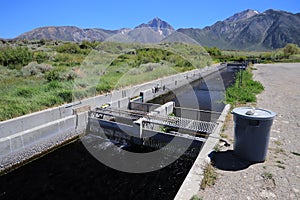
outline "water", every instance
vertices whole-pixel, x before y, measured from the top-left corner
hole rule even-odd
[[[80,140],[79,140],[50,153],[8,174],[0,176],[0,199],[99,199],[173,199],[193,164],[195,158],[183,156],[170,165],[157,171],[140,174],[122,172],[109,168],[94,158],[86,149]],[[180,99],[180,106],[193,107],[195,104],[189,104],[189,93],[195,92],[199,102],[199,108],[206,109],[222,110],[223,103],[221,103],[224,91],[216,86],[212,92],[207,89],[212,88],[222,81],[215,77],[203,83],[194,83],[193,86],[194,91],[187,91],[181,90],[178,94],[177,99]],[[226,77],[225,83],[226,86],[230,84],[232,80],[232,74],[224,71],[222,77]],[[128,147],[135,153],[141,150],[136,147]],[[100,148],[110,148],[104,141]]]
[[[223,102],[224,97],[225,89],[234,83],[234,79],[235,75],[233,71],[222,70],[221,72],[210,76],[201,81],[197,81],[193,82],[190,86],[181,88],[171,92],[171,93],[159,98],[157,98],[149,102],[154,103],[162,104],[170,101],[175,101],[175,106],[180,107],[191,108],[203,110],[207,110],[221,112],[225,106]]]
[[[173,198],[193,163],[193,160],[186,158],[182,158],[171,165],[158,171],[142,174],[137,174],[120,172],[110,168],[100,163],[90,155],[79,140],[45,156],[6,175],[0,178],[0,199],[97,199],[173,199]]]

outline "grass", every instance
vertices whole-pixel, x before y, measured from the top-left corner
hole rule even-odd
[[[262,176],[264,180],[273,179],[273,174],[269,172],[265,172],[260,176]]]
[[[44,45],[38,46],[34,44],[23,44],[20,46],[29,46],[34,55],[33,61],[27,65],[17,69],[0,66],[0,90],[2,97],[0,100],[0,121],[6,120],[36,111],[93,96],[128,86],[135,85],[189,70],[206,66],[211,60],[203,48],[196,45],[190,45],[178,43],[170,44],[149,45],[137,44],[126,44],[107,42],[94,44],[90,43],[83,45],[75,45],[70,43],[46,41]],[[86,45],[93,47],[93,49],[79,49]]]
[[[203,200],[203,198],[201,197],[196,196],[198,195],[193,195],[191,199],[189,200]]]
[[[220,137],[223,138],[227,139],[229,136],[226,134],[222,133],[221,132]]]
[[[219,152],[220,150],[220,148],[218,144],[214,146],[214,150],[215,152]]]
[[[253,80],[253,76],[250,69],[246,69],[248,70],[237,72],[236,80],[235,84],[227,89],[225,95],[225,99],[226,103],[232,104],[232,105],[249,103],[250,102],[256,102],[256,95],[262,92],[264,89],[263,85],[259,82]]]
[[[281,146],[283,144],[279,141],[275,141],[274,143],[278,146]]]
[[[277,153],[280,154],[278,153],[285,154],[286,154],[286,151],[282,148],[276,148],[274,149],[275,153]]]
[[[204,167],[204,172],[203,176],[204,176],[201,182],[200,187],[200,188],[204,190],[207,186],[211,186],[214,185],[217,178],[217,174],[216,170],[211,163],[206,163]]]

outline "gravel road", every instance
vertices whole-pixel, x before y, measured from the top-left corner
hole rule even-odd
[[[212,153],[212,161],[217,168],[218,176],[216,183],[212,186],[198,192],[198,196],[206,200],[214,199],[223,200],[258,199],[300,199],[300,103],[300,63],[294,64],[260,64],[253,67],[258,69],[253,71],[255,80],[259,81],[264,85],[265,89],[261,94],[257,96],[258,100],[255,106],[271,110],[277,113],[272,127],[267,157],[265,162],[253,164],[235,157],[232,150],[233,146],[234,126],[232,114],[228,116],[225,129],[223,133],[228,136],[227,140],[232,141],[230,147],[225,147],[221,142],[219,145],[219,151]],[[255,143],[252,147],[255,148]]]

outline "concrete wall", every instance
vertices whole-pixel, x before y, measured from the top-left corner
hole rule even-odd
[[[19,132],[9,136],[3,137],[0,140],[0,153],[1,151],[0,157],[12,153],[30,146],[40,141],[59,134],[71,131],[75,131],[76,120],[76,116],[72,115],[65,118],[44,124],[24,131]]]
[[[14,134],[20,132],[39,126],[65,117],[72,115],[72,108],[67,108],[64,106],[59,106],[61,107],[52,108],[42,111],[26,115],[6,121],[0,122],[0,137],[6,137]]]
[[[126,108],[131,98],[140,95],[141,91],[144,95],[144,102],[152,99],[160,95],[189,83],[218,71],[219,66],[215,65],[216,66],[207,67],[200,70],[198,69],[167,77],[135,86],[132,86],[113,91],[113,92],[72,103],[26,115],[6,121],[0,122],[0,157],[4,156],[10,153],[15,152],[27,146],[37,143],[46,138],[53,137],[66,132],[76,131],[79,134],[85,131],[88,119],[87,110],[77,113],[74,110],[89,106],[89,110],[107,103],[111,104],[111,106],[119,108]]]

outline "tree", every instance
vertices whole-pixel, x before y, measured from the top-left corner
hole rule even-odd
[[[294,44],[287,44],[283,49],[284,54],[287,56],[298,54],[300,53],[300,47],[299,49],[298,45]]]
[[[212,48],[208,47],[204,47],[211,57],[212,56],[221,56],[222,54],[220,50],[216,47],[210,47]]]

